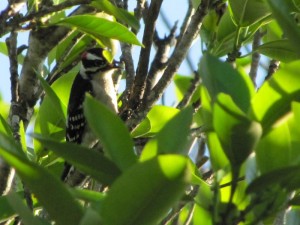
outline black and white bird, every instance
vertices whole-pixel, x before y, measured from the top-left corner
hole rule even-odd
[[[87,147],[93,147],[97,142],[97,140],[88,126],[84,115],[83,104],[86,93],[90,94],[96,99],[101,102],[113,111],[117,113],[117,96],[113,82],[112,77],[114,70],[120,68],[120,63],[114,60],[110,63],[104,55],[105,50],[101,48],[93,48],[83,53],[81,60],[80,72],[75,76],[71,90],[70,95],[67,113],[66,138],[66,142],[71,142],[83,145]],[[70,164],[66,163],[61,179],[72,186],[80,185],[76,183],[81,182],[84,175],[77,171],[77,175],[80,178],[76,178],[75,170]]]

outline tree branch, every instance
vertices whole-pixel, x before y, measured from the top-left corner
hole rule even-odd
[[[132,51],[132,45],[125,43],[121,43],[121,51],[122,49],[121,61],[124,61],[125,65],[126,87],[121,97],[122,105],[120,111],[124,111],[124,110],[128,105],[129,97],[131,94],[131,89],[133,86],[134,79],[135,75],[134,60],[133,62]],[[144,0],[137,0],[137,5],[134,11],[134,14],[138,21],[140,21],[145,8],[144,7],[146,1]],[[133,30],[133,33],[137,34],[138,30]]]
[[[166,67],[169,56],[169,54],[171,47],[175,45],[176,41],[175,34],[177,27],[177,22],[172,29],[168,37],[163,38],[165,39],[160,39],[158,36],[157,32],[155,32],[154,43],[157,49],[156,54],[150,68],[149,73],[147,77],[146,86],[144,97],[145,99],[145,96],[149,95],[152,89],[156,84],[158,80],[158,77],[162,74]]]
[[[21,26],[24,24],[43,17],[49,14],[58,12],[77,5],[83,5],[91,3],[91,0],[68,0],[70,1],[65,1],[57,5],[53,5],[48,7],[44,6],[41,10],[34,12],[30,13],[27,15],[22,17],[18,16],[10,15],[6,13],[2,12],[0,16],[1,25],[0,30],[0,36],[2,36],[7,33],[12,31],[13,30],[15,31],[25,29]]]
[[[153,89],[150,95],[146,96],[146,100],[144,104],[137,110],[137,115],[133,118],[126,122],[130,128],[130,129],[134,129],[139,122],[144,118],[151,107],[162,95],[162,94],[171,81],[175,73],[178,69],[180,65],[185,57],[192,42],[197,36],[201,27],[203,19],[207,13],[210,4],[210,0],[202,0],[200,5],[197,9],[191,20],[187,29],[181,40],[177,45],[170,59],[167,67],[163,74],[162,78]]]
[[[154,34],[156,21],[158,17],[160,10],[162,2],[162,0],[152,0],[148,10],[147,12],[147,16],[145,18],[145,28],[143,36],[143,42],[144,48],[141,49],[141,52],[139,57],[139,61],[133,87],[132,93],[129,104],[132,109],[136,108],[144,92],[145,87],[145,83],[147,75],[150,57],[151,48]]]
[[[184,20],[180,28],[180,34],[178,38],[177,37],[178,42],[181,42],[182,38],[185,33],[190,22],[195,10],[194,9],[192,4],[192,0],[188,0],[188,9],[185,16]]]
[[[11,94],[12,96],[10,113],[9,117],[9,121],[11,126],[14,138],[19,142],[20,141],[19,128],[19,122],[20,118],[18,116],[18,104],[17,104],[19,96],[18,89],[18,73],[17,50],[17,32],[11,32],[10,36],[6,40],[10,64],[10,71],[11,77],[10,75],[11,85]],[[0,195],[7,193],[12,187],[13,178],[10,179],[10,174],[12,173],[12,169],[10,167],[6,162],[1,159],[0,172],[1,175],[0,180]]]

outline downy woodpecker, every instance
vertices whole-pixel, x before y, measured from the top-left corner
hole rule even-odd
[[[105,58],[104,53],[106,51],[101,48],[92,48],[82,54],[80,71],[75,78],[71,89],[67,113],[66,136],[66,141],[83,145],[87,147],[93,147],[98,141],[88,126],[84,115],[83,106],[85,95],[87,93],[91,94],[96,99],[104,104],[113,111],[117,113],[117,97],[112,78],[112,75],[115,69],[120,68],[120,63],[114,60],[110,62]],[[62,180],[72,186],[78,186],[84,179],[85,175],[76,170],[69,164],[65,162],[65,167],[61,177]]]

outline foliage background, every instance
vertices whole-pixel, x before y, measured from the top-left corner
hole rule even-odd
[[[243,224],[300,224],[299,193],[300,148],[299,111],[300,88],[299,75],[300,30],[298,23],[300,1],[260,0],[236,0],[220,1],[214,0],[188,1],[190,12],[196,12],[187,23],[186,32],[180,32],[173,54],[166,53],[170,60],[166,61],[161,55],[151,68],[157,75],[162,69],[163,76],[153,88],[145,78],[150,76],[148,57],[153,46],[152,33],[162,0],[151,0],[149,4],[149,12],[146,17],[145,36],[137,38],[126,28],[98,15],[86,15],[64,18],[64,14],[50,15],[27,24],[37,47],[26,51],[40,54],[33,55],[27,63],[39,62],[39,57],[47,57],[45,64],[39,68],[27,68],[18,79],[17,68],[16,33],[11,32],[7,43],[12,74],[12,100],[7,124],[6,115],[2,113],[0,131],[1,178],[0,221],[7,224],[50,224],[51,220],[58,224],[206,224],[220,225]],[[73,46],[61,41],[56,48],[46,41],[43,32],[55,30],[54,24],[65,30],[75,27],[88,35],[76,43],[75,48],[84,49],[93,38],[107,46],[111,45],[109,37],[128,43],[122,45],[126,70],[125,75],[127,92],[120,97],[120,116],[115,115],[102,104],[87,96],[84,105],[85,115],[93,131],[101,141],[104,154],[64,141],[64,133],[68,92],[72,79],[79,69],[70,62],[76,62],[79,51],[70,53],[64,60],[60,61],[66,46]],[[69,187],[58,179],[65,159],[92,178],[87,188]],[[201,44],[195,46],[197,52],[204,54],[200,57],[193,55],[193,59],[199,64],[195,72],[186,76],[175,74],[194,38],[200,36]],[[139,27],[132,15],[115,7],[109,1],[101,0],[92,2],[94,8],[108,11],[134,31]],[[68,66],[72,69],[50,86],[51,78],[46,77],[48,61]],[[171,81],[175,88],[175,103],[170,107],[155,103],[161,96]],[[138,40],[144,40],[136,71],[130,69],[130,55],[127,51],[131,44],[141,46]],[[25,131],[31,121],[34,141],[32,146],[25,140]],[[14,20],[23,20],[23,16],[0,22],[2,35]],[[264,71],[267,75],[262,81],[262,87],[256,88],[257,71]],[[24,82],[31,87],[18,95],[16,81]],[[174,40],[174,29],[169,29],[164,41]],[[74,0],[51,5],[47,10],[78,1]],[[42,104],[32,110],[43,91]],[[36,1],[28,1],[36,7],[43,12]],[[196,152],[192,161],[189,156],[192,149]],[[100,22],[107,25],[106,30],[101,30]],[[132,71],[134,76],[134,83],[129,83]],[[158,47],[170,47],[170,41]],[[7,45],[3,42],[1,48],[3,53]],[[3,10],[1,17],[11,13]],[[89,1],[82,0],[81,4],[90,4]],[[93,26],[88,21],[94,21],[98,26]],[[265,56],[264,60],[260,60],[261,55]],[[15,29],[21,29],[17,23]]]

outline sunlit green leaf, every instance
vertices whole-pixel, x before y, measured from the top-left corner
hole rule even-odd
[[[300,37],[300,29],[295,20],[293,17],[292,12],[290,6],[291,1],[271,0],[267,1],[269,5],[273,15],[284,32],[285,36],[287,36],[298,53],[300,51],[299,41]]]
[[[263,173],[279,168],[287,166],[291,161],[291,141],[290,132],[288,127],[286,123],[283,123],[274,128],[263,137],[259,143],[256,148],[256,156],[257,164],[262,174]]]
[[[179,110],[173,107],[164,106],[160,105],[157,105],[153,107],[147,115],[146,122],[142,121],[142,123],[147,123],[147,124],[142,125],[147,129],[148,129],[150,125],[150,130],[146,131],[146,133],[142,136],[152,136],[157,133],[164,127],[166,123],[170,120],[178,113],[179,113]],[[150,124],[148,124],[149,121]]]
[[[35,139],[39,140],[43,145],[65,159],[70,163],[75,166],[80,170],[96,179],[100,182],[104,184],[111,184],[116,178],[120,174],[120,170],[109,160],[102,154],[95,151],[79,145],[72,143],[62,143],[54,141],[48,138],[43,137],[38,135],[34,135]]]
[[[140,137],[145,135],[150,132],[151,128],[151,124],[149,119],[146,117],[131,133],[132,137]]]
[[[57,23],[57,25],[62,25],[74,28],[80,30],[80,31],[95,37],[102,36],[133,44],[137,45],[142,46],[142,45],[138,40],[135,35],[131,32],[124,26],[116,22],[111,21],[106,19],[91,15],[79,15],[77,16],[73,16],[62,20]]]
[[[49,214],[52,219],[56,221],[58,225],[72,224],[76,225],[80,220],[83,214],[82,208],[75,200],[68,191],[63,184],[58,178],[53,176],[50,172],[34,163],[30,162],[26,157],[21,156],[16,152],[23,152],[20,146],[8,144],[0,141],[0,153],[1,157],[15,169],[17,173],[34,195],[38,198],[39,202],[43,205]],[[0,133],[1,140],[2,139],[8,140],[9,143],[14,141],[9,137]],[[49,190],[51,190],[51,195],[49,194]]]
[[[300,99],[300,78],[299,74],[300,66],[299,61],[296,61],[285,65],[281,65],[281,68],[273,75],[271,79],[264,83],[252,100],[252,108],[250,114],[257,120],[261,123],[264,129],[264,134],[268,131],[273,124],[285,114],[290,111],[291,107],[291,102],[295,101]]]
[[[12,132],[11,128],[7,122],[0,113],[0,130],[1,132],[6,134],[10,136],[11,134],[12,136]]]
[[[177,75],[174,77],[174,81],[176,89],[175,89],[178,102],[181,101],[187,91],[190,87],[192,83],[193,78],[192,77]],[[200,96],[200,87],[198,87],[193,95],[191,99],[191,103],[196,102],[194,101],[199,100]]]
[[[219,61],[218,59],[208,54],[205,54],[202,59],[199,66],[199,73],[202,78],[203,84],[207,89],[212,100],[215,101],[218,94],[221,92],[229,94],[235,103],[240,108],[245,112],[247,112],[249,108],[250,104],[250,100],[254,93],[254,89],[253,84],[249,77],[244,74],[239,73],[238,71],[233,69],[232,66],[227,63]]]
[[[47,136],[54,138],[57,140],[64,140],[65,136],[65,128],[66,124],[64,119],[66,114],[67,104],[68,106],[69,95],[72,83],[77,72],[71,71],[58,79],[52,84],[51,88],[55,93],[55,94],[59,100],[57,100],[55,96],[52,101],[48,95],[46,95],[38,111],[36,121],[35,119],[34,133],[40,133]],[[39,144],[34,141],[34,150],[39,157],[43,154],[42,148]],[[59,107],[58,110],[54,110],[53,103]],[[62,118],[62,113],[64,115]]]
[[[1,53],[6,56],[8,55],[7,46],[5,42],[0,42],[0,53]]]
[[[97,134],[104,149],[114,163],[122,170],[128,169],[131,166],[137,161],[137,157],[134,152],[133,147],[133,142],[129,132],[123,121],[114,113],[104,105],[91,97],[87,95],[84,105],[84,109],[87,120],[89,125],[96,134]]]
[[[229,164],[229,161],[225,154],[223,150],[219,139],[216,133],[214,132],[208,132],[207,136],[208,140],[208,148],[213,169],[216,171],[217,171],[223,168]]]
[[[157,224],[168,212],[173,205],[183,196],[186,185],[190,178],[189,168],[188,164],[189,160],[185,157],[176,155],[165,155],[140,163],[136,164],[128,170],[114,183],[109,191],[106,199],[104,200],[101,214],[103,218],[103,222],[107,225],[149,224]]]
[[[197,205],[195,205],[195,207],[193,219],[193,224],[202,225],[213,225],[212,220],[212,214],[207,210]]]
[[[296,50],[295,52],[295,47],[287,40],[276,40],[278,41],[269,42],[259,46],[259,47],[254,50],[269,57],[283,62],[290,62],[299,59],[300,57],[299,53]]]
[[[187,144],[188,136],[190,132],[190,128],[192,120],[193,111],[191,107],[184,109],[176,115],[169,121],[165,125],[157,134],[154,138],[148,141],[142,153],[141,158],[142,161],[147,160],[159,154],[176,154],[174,153],[183,154],[187,154],[187,149],[185,148]]]
[[[106,0],[102,0],[100,1],[92,1],[92,3],[91,5],[101,10],[103,10],[109,14],[114,16],[114,17],[130,26],[136,30],[139,30],[139,23],[137,19],[131,14],[127,11],[123,9],[117,7],[113,5],[110,1]]]
[[[190,132],[190,128],[192,120],[193,109],[190,107],[184,109],[173,118],[167,123],[166,124],[157,135],[156,137],[158,141],[158,152],[162,154],[172,154],[176,153],[183,154],[187,154],[186,150],[188,150],[183,147],[186,147],[187,141],[188,136]]]
[[[66,123],[66,120],[65,115],[66,109],[63,109],[67,106],[63,104],[60,99],[48,83],[44,80],[42,76],[38,75],[37,76],[45,92],[49,99],[51,104],[49,107],[50,110],[50,108],[55,111],[56,111],[59,116],[64,121],[62,122]]]
[[[257,143],[260,138],[262,131],[260,124],[256,122],[249,120],[241,110],[237,107],[229,96],[224,94],[220,94],[217,99],[217,101],[214,106],[213,113],[213,122],[214,128],[219,138],[224,151],[230,162],[232,166],[236,166],[239,167],[246,159],[253,150]]]

